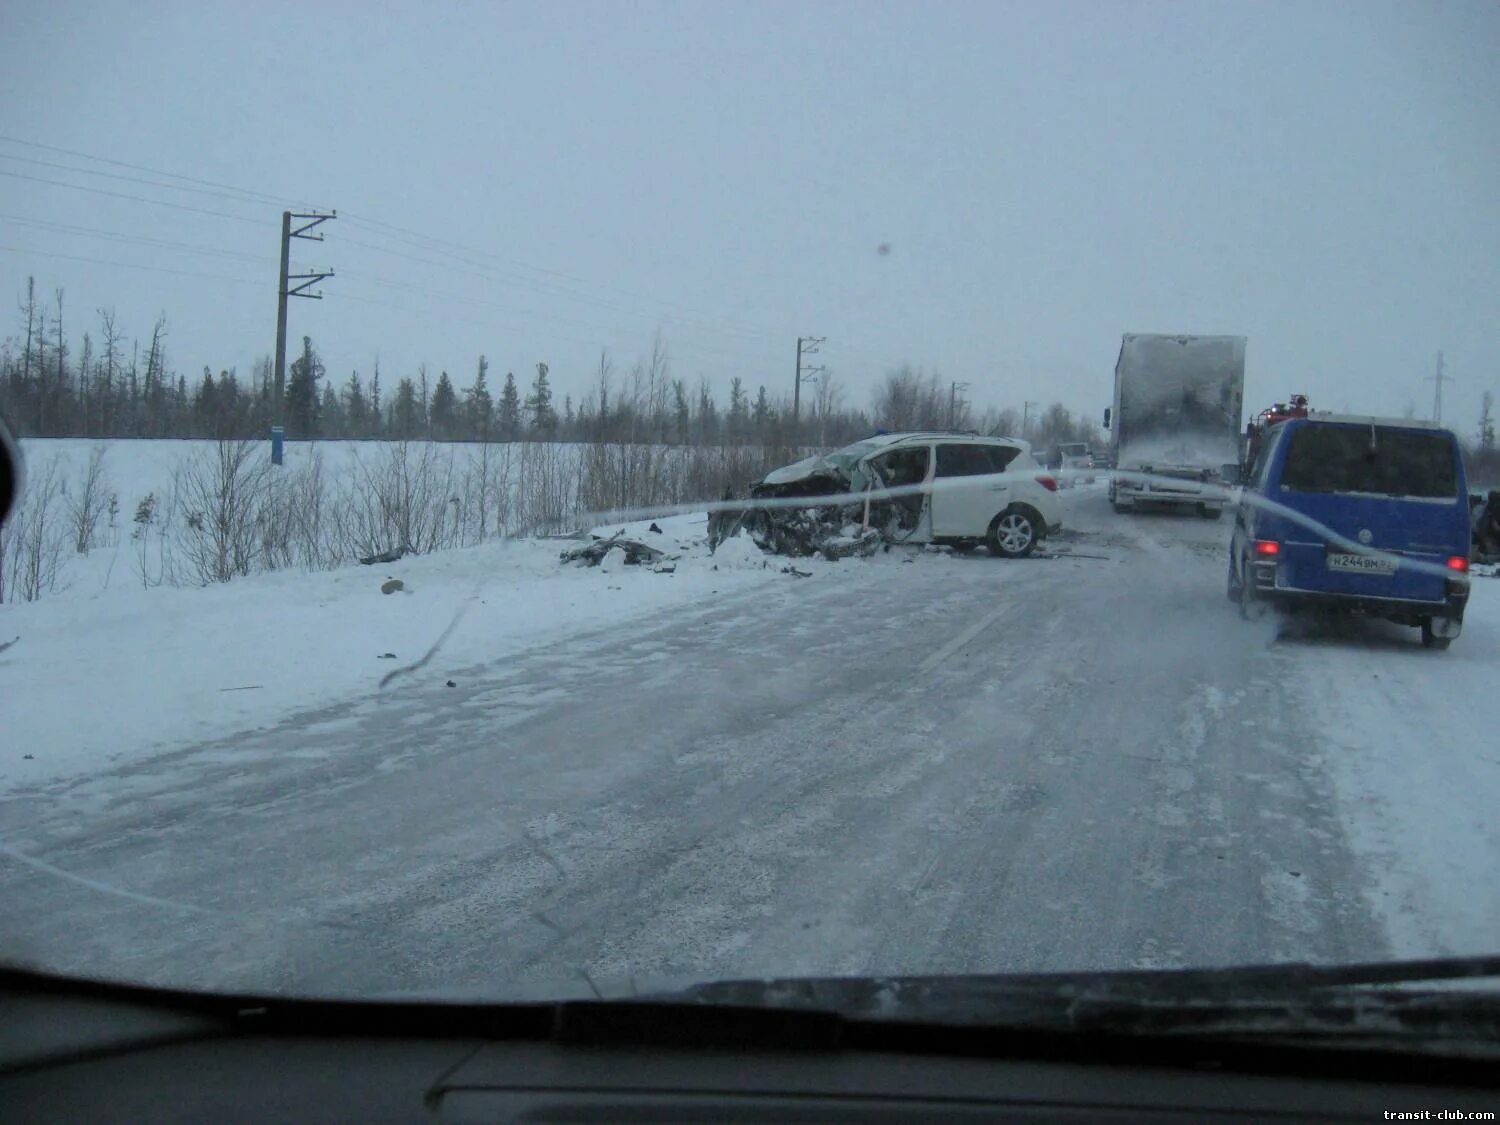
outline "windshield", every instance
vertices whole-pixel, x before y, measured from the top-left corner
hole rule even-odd
[[[1306,492],[1346,492],[1401,497],[1453,499],[1458,495],[1457,471],[1458,459],[1452,438],[1447,434],[1382,426],[1330,425],[1306,425],[1298,427],[1291,435],[1281,479],[1282,488]]]
[[[0,413],[26,460],[21,502],[0,524],[0,963],[171,987],[331,996],[570,997],[738,979],[1209,969],[1500,954],[1500,756],[1492,701],[1500,669],[1500,472],[1494,395],[1500,394],[1500,4],[1363,1],[1185,4],[593,0],[289,5],[94,2],[0,4]]]

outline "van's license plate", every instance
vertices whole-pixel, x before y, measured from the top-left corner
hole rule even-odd
[[[1396,569],[1394,561],[1385,558],[1349,553],[1329,553],[1325,564],[1330,571],[1354,572],[1381,575],[1392,575]]]

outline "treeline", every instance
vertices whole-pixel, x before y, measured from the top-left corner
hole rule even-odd
[[[129,338],[110,309],[99,310],[93,328],[82,332],[75,353],[62,289],[45,303],[30,279],[19,303],[18,332],[0,346],[0,413],[25,437],[261,439],[279,419],[291,439],[365,439],[493,442],[549,441],[707,446],[747,444],[765,448],[839,445],[882,429],[968,429],[1027,437],[1039,446],[1061,441],[1098,441],[1103,435],[1056,403],[1032,418],[1004,408],[976,411],[949,381],[906,367],[887,373],[867,410],[846,404],[842,382],[829,370],[806,384],[797,410],[790,396],[734,377],[722,402],[706,377],[692,384],[672,374],[667,346],[659,335],[643,357],[623,370],[602,353],[583,396],[555,395],[549,366],[539,362],[529,371],[496,375],[482,355],[463,387],[444,369],[433,375],[425,365],[392,381],[376,365],[369,375],[331,376],[309,336],[288,363],[280,409],[270,358],[261,359],[247,378],[231,368],[190,377],[170,369],[166,353],[167,323],[161,317],[146,340]]]
[[[169,368],[165,348],[167,321],[159,318],[147,340],[129,339],[110,309],[99,310],[95,330],[83,331],[77,349],[68,334],[63,290],[44,304],[30,279],[20,303],[18,333],[0,345],[0,409],[23,437],[262,439],[279,419],[292,439],[366,439],[460,441],[606,441],[707,445],[743,443],[770,446],[846,441],[869,432],[873,424],[868,413],[844,408],[838,383],[831,375],[811,386],[796,418],[789,398],[734,378],[722,403],[704,377],[692,385],[671,375],[667,346],[658,336],[649,354],[621,372],[607,354],[601,355],[589,392],[579,400],[554,393],[548,364],[538,362],[531,371],[497,378],[482,355],[463,390],[446,370],[432,374],[425,365],[392,381],[379,370],[332,377],[309,336],[289,362],[279,410],[270,357],[261,359],[247,378],[231,367],[190,377]]]

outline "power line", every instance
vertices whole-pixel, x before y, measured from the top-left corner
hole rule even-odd
[[[30,148],[48,151],[118,167],[134,170],[232,192],[278,206],[284,206],[285,200],[265,193],[183,175],[142,165],[116,160],[58,146],[0,135],[0,141]]]
[[[22,226],[51,231],[149,247],[155,247],[226,258],[264,265],[275,260],[267,256],[247,254],[242,252],[129,234],[4,214],[0,214],[0,219]]]
[[[649,315],[652,319],[681,325],[684,329],[725,333],[724,327],[719,324],[673,313],[643,312],[630,306],[602,299],[549,282],[506,273],[489,267],[454,267],[444,262],[383,247],[355,239],[341,239],[341,243],[364,248],[382,254],[447,270],[456,269],[487,282],[524,289],[531,293],[540,293],[637,317]],[[746,337],[747,342],[764,338],[758,337]]]
[[[424,251],[464,263],[471,268],[496,270],[483,260],[504,263],[514,268],[615,294],[646,305],[680,309],[691,315],[652,314],[692,328],[692,317],[705,318],[716,315],[679,302],[665,300],[497,254],[468,247],[394,224],[346,213],[344,217],[356,226]],[[55,145],[0,134],[2,142],[171,179],[225,193],[219,198],[284,207],[285,198],[256,190]],[[59,187],[259,225],[260,221],[221,211],[2,170],[0,175]],[[779,334],[767,328],[724,319],[703,323],[714,331],[768,339]],[[553,291],[563,298],[591,302],[590,296],[552,284]],[[866,352],[847,343],[841,346],[850,354],[874,366],[878,362]],[[111,177],[172,190],[191,190],[180,185],[134,180],[129,177]],[[102,175],[87,169],[54,166],[78,174]],[[626,312],[630,310],[594,299],[592,303]],[[379,253],[398,254],[392,250],[364,244]],[[530,285],[540,284],[522,275],[516,279]],[[29,162],[54,167],[42,160]]]
[[[27,175],[22,173],[0,170],[0,175],[23,180],[67,188],[88,193],[158,205],[184,211],[208,215],[259,226],[262,222],[241,216],[228,213],[174,202],[68,183],[62,181]]]
[[[224,281],[240,284],[260,285],[264,283],[263,279],[257,280],[229,277],[225,275],[186,271],[137,263],[120,262],[50,251],[35,250],[30,248],[0,245],[0,252],[7,252],[135,270],[139,270],[202,279]]]
[[[478,251],[444,240],[408,231],[395,225],[350,215],[350,222],[432,253],[442,253],[471,265],[482,264],[474,262],[473,258],[486,258],[507,264],[512,267],[596,288],[648,304],[680,308],[700,317],[711,317],[715,315],[678,302],[668,301],[597,282],[559,271],[484,251]],[[716,327],[769,338],[776,335],[772,330],[742,325],[727,320],[716,324]]]
[[[711,319],[714,315],[678,302],[670,302],[555,270],[468,247],[376,219],[346,214],[348,221],[375,233],[462,262],[471,268],[495,270],[482,261],[486,258],[531,272],[614,293],[634,301],[663,308],[677,308],[689,313],[653,313],[657,318],[691,326],[695,319],[714,331],[739,334],[769,341],[774,334],[769,329],[745,325],[728,319]],[[282,206],[281,198],[261,192],[53,145],[0,135],[0,141],[197,184],[215,190],[204,194],[233,193],[216,197],[232,200],[237,197]],[[251,223],[259,222],[242,216],[171,202],[0,170],[1,175],[108,196]],[[78,174],[98,175],[170,190],[196,190],[176,185],[144,180],[0,154],[1,159],[21,160]],[[631,313],[630,308],[611,304],[553,283],[552,288],[563,297]],[[367,249],[399,256],[399,252],[365,243]],[[538,282],[522,275],[511,274],[517,282],[535,286]]]
[[[75,167],[54,162],[0,153],[0,159],[68,172],[177,191],[199,194],[232,202],[252,202],[235,195],[216,190],[175,184],[116,173]],[[258,206],[261,201],[255,201]]]
[[[628,326],[576,319],[535,309],[502,304],[456,293],[398,282],[345,270],[339,277],[345,281],[416,293],[482,309],[499,311],[507,314],[547,321],[571,327],[614,334],[632,331]],[[753,354],[746,351],[719,347],[709,344],[694,344],[691,349],[699,354],[715,353],[745,361],[753,358]],[[679,350],[674,343],[673,350]]]

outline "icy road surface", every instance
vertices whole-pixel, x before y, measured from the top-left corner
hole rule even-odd
[[[1225,521],[1110,513],[1099,485],[1066,495],[1070,532],[1053,546],[1073,556],[1015,562],[901,552],[733,587],[635,622],[530,641],[491,661],[438,657],[419,674],[240,734],[10,791],[0,805],[0,948],[6,957],[73,971],[183,985],[315,992],[577,993],[585,982],[802,974],[1011,972],[1360,959],[1494,950],[1500,897],[1486,891],[1500,858],[1500,752],[1485,730],[1500,656],[1500,582],[1478,579],[1467,632],[1447,654],[1421,650],[1414,631],[1370,623],[1290,631],[1240,621],[1223,595]],[[670,577],[591,571],[569,577],[598,587]]]

